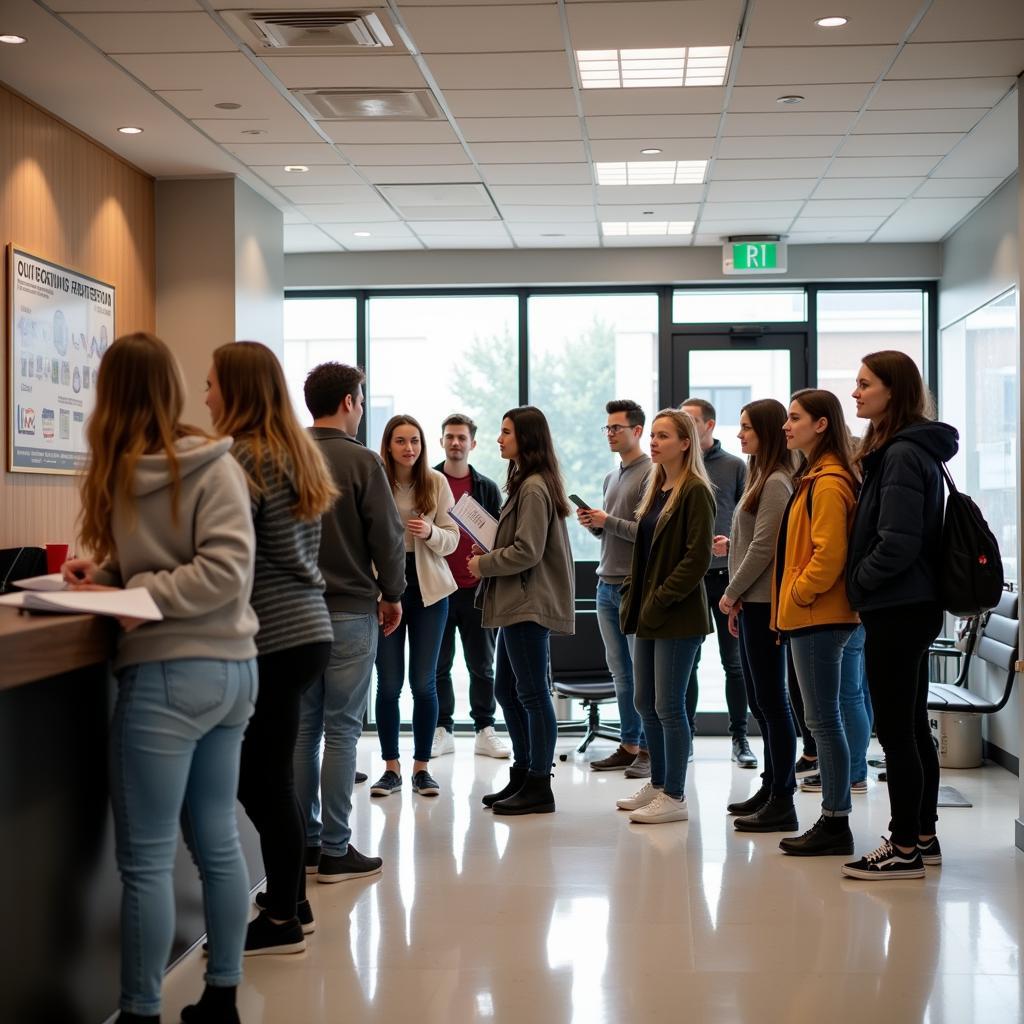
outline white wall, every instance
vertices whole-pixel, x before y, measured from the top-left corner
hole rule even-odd
[[[283,216],[279,210],[237,178],[234,183],[235,279],[235,338],[263,342],[283,360],[283,289],[284,285]]]

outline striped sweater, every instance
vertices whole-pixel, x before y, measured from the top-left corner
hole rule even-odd
[[[325,584],[318,566],[321,525],[320,518],[306,522],[297,520],[291,510],[296,500],[296,493],[289,479],[273,472],[269,459],[263,463],[264,495],[252,495],[252,509],[256,540],[255,573],[251,604],[259,620],[259,631],[256,637],[257,653],[264,655],[296,646],[333,640],[333,630],[324,597]],[[250,446],[243,440],[235,443],[232,453],[251,479],[255,463]]]

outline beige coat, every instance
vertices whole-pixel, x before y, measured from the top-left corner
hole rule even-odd
[[[414,547],[416,570],[424,606],[430,606],[456,591],[458,586],[444,557],[456,551],[460,536],[459,528],[449,513],[455,501],[448,483],[442,474],[430,469],[430,477],[435,489],[436,506],[433,512],[420,516],[423,520],[432,523],[433,529],[428,538],[414,537]]]

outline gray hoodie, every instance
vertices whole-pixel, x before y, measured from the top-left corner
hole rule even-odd
[[[176,443],[180,480],[176,517],[172,516],[170,466],[165,454],[145,455],[138,460],[132,485],[133,507],[115,499],[112,521],[115,555],[97,576],[97,582],[118,586],[147,588],[165,618],[120,635],[114,670],[134,664],[188,658],[240,661],[255,657],[258,620],[249,603],[253,582],[255,543],[249,493],[243,470],[230,454],[232,438],[210,441],[202,437],[184,437]]]

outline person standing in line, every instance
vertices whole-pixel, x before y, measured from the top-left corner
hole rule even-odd
[[[499,627],[495,679],[496,698],[502,707],[514,751],[509,783],[498,792],[484,796],[483,803],[500,816],[555,812],[551,775],[558,727],[549,691],[550,634],[573,635],[575,626],[574,564],[565,520],[570,511],[549,427],[543,412],[533,406],[520,406],[506,412],[497,441],[502,457],[510,463],[505,487],[507,498],[501,511],[494,547],[486,553],[476,548],[466,566],[475,577],[485,580],[476,597],[485,627]]]
[[[461,532],[458,548],[445,558],[459,588],[449,596],[448,612],[437,665],[436,683],[439,711],[431,752],[432,758],[454,753],[454,722],[455,700],[452,672],[455,655],[455,637],[458,632],[470,679],[469,692],[470,711],[476,735],[474,753],[501,759],[510,757],[511,749],[495,732],[494,658],[495,654],[495,631],[483,627],[479,610],[475,606],[475,589],[478,581],[468,571],[466,564],[471,555],[472,539]],[[469,462],[470,453],[476,448],[477,425],[469,416],[457,413],[448,416],[441,425],[441,444],[446,458],[433,469],[442,473],[450,488],[455,503],[467,493],[496,520],[500,514],[501,496],[496,483],[476,470]]]
[[[232,453],[247,475],[256,537],[255,576],[251,604],[261,624],[256,639],[260,688],[255,710],[242,745],[239,799],[259,833],[268,889],[256,899],[261,913],[248,925],[245,955],[303,952],[306,933],[313,931],[313,915],[304,890],[304,822],[296,794],[293,765],[302,694],[326,669],[333,635],[324,596],[324,581],[317,564],[322,518],[338,495],[319,449],[295,418],[280,362],[268,347],[245,340],[216,348],[206,383],[206,404],[218,434],[233,437]]]
[[[377,654],[378,685],[375,709],[384,773],[371,788],[371,795],[381,797],[400,791],[402,782],[399,748],[400,722],[399,699],[406,673],[405,649],[407,635],[409,646],[409,680],[413,698],[414,756],[412,782],[413,791],[424,796],[438,796],[440,786],[427,770],[439,711],[435,682],[438,657],[448,612],[448,596],[459,589],[444,557],[455,552],[461,532],[449,513],[455,501],[444,475],[428,467],[422,428],[411,415],[395,415],[386,423],[381,444],[381,455],[394,499],[405,527],[406,590],[402,598],[402,620],[397,630],[382,641]]]
[[[624,770],[627,778],[646,778],[650,776],[650,757],[644,739],[642,720],[635,708],[632,653],[632,638],[622,632],[619,619],[622,583],[629,574],[637,528],[636,511],[643,496],[652,461],[639,445],[646,419],[643,409],[632,400],[612,400],[606,404],[607,422],[604,428],[610,450],[619,455],[621,465],[606,476],[603,485],[602,509],[581,509],[576,513],[579,522],[601,540],[601,557],[597,568],[596,611],[607,662],[615,687],[620,723],[620,746],[610,756],[590,763],[593,771]]]
[[[379,634],[391,635],[402,618],[401,596],[405,588],[404,529],[380,458],[355,439],[364,410],[362,369],[331,361],[313,368],[303,385],[306,404],[314,420],[310,433],[326,461],[340,495],[323,519],[318,563],[326,584],[325,597],[334,636],[329,661],[323,674],[304,692],[295,758],[296,785],[306,829],[306,873],[315,873],[319,883],[333,883],[376,875],[382,871],[382,858],[362,855],[351,842],[350,818],[358,739],[362,731]]]
[[[764,739],[762,786],[747,800],[727,805],[737,831],[750,832],[797,831],[798,821],[793,799],[796,784],[793,769],[796,746],[796,734],[787,691],[786,654],[770,626],[772,569],[779,530],[793,491],[793,462],[782,429],[788,415],[785,406],[772,398],[750,402],[741,411],[738,437],[748,460],[747,486],[733,520],[729,549],[729,583],[719,603],[719,610],[729,617],[729,629],[740,641],[741,664],[747,686],[749,706]]]
[[[716,423],[716,410],[710,402],[699,398],[688,398],[679,408],[692,417],[696,425],[705,467],[714,489],[716,516],[711,563],[704,582],[707,593],[722,666],[725,673],[725,693],[729,716],[729,731],[731,735],[731,760],[743,768],[756,769],[759,763],[750,748],[747,736],[748,711],[745,685],[740,659],[739,641],[730,634],[727,616],[720,611],[719,603],[729,583],[728,540],[735,510],[744,492],[746,469],[743,460],[724,451],[720,442],[713,436]],[[699,695],[698,670],[702,652],[699,648],[691,672],[687,694],[687,712],[691,733],[695,731],[696,715]]]
[[[99,367],[95,409],[86,426],[90,456],[82,484],[81,544],[93,557],[67,560],[61,571],[68,585],[84,589],[145,588],[164,617],[156,623],[123,618],[113,665],[119,688],[111,727],[110,778],[117,860],[123,884],[121,915],[121,987],[119,1024],[159,1024],[161,988],[175,933],[173,875],[180,819],[187,818],[194,856],[200,867],[209,950],[203,997],[180,1012],[186,1024],[238,1024],[236,988],[240,981],[249,904],[249,880],[237,830],[236,805],[242,736],[257,699],[256,636],[259,624],[249,602],[253,581],[255,539],[245,474],[230,454],[231,438],[214,439],[181,421],[185,394],[176,360],[164,342],[151,334],[135,333],[115,339]]]
[[[843,679],[841,669],[844,648],[859,619],[846,598],[845,579],[849,536],[856,504],[856,476],[851,463],[849,438],[838,399],[831,392],[808,388],[793,395],[784,429],[790,451],[801,451],[806,460],[795,481],[796,487],[778,539],[772,597],[772,628],[788,636],[809,726],[816,740],[822,787],[822,812],[817,822],[801,836],[780,841],[782,852],[797,856],[845,855],[854,849],[848,818],[852,810],[850,791],[850,755],[840,712]]]
[[[634,635],[635,706],[642,717],[651,759],[651,779],[632,797],[616,801],[619,808],[630,811],[629,820],[636,823],[662,823],[688,819],[684,787],[691,740],[686,706],[686,691],[697,650],[712,627],[704,581],[711,558],[715,508],[712,486],[701,457],[696,423],[686,412],[662,409],[652,423],[650,449],[654,470],[649,474],[646,492],[637,512],[638,528],[629,578],[623,583],[620,622],[623,633]]]
[[[939,595],[944,494],[940,465],[958,452],[958,433],[950,425],[934,421],[930,398],[915,363],[902,352],[884,351],[865,355],[853,394],[858,416],[870,421],[856,457],[864,473],[864,485],[854,524],[846,589],[864,624],[866,667],[877,733],[884,752],[891,811],[890,834],[876,850],[843,867],[843,875],[861,879],[923,877],[926,865],[941,865],[942,855],[936,832],[939,765],[929,726],[927,651],[942,627],[943,613]]]

